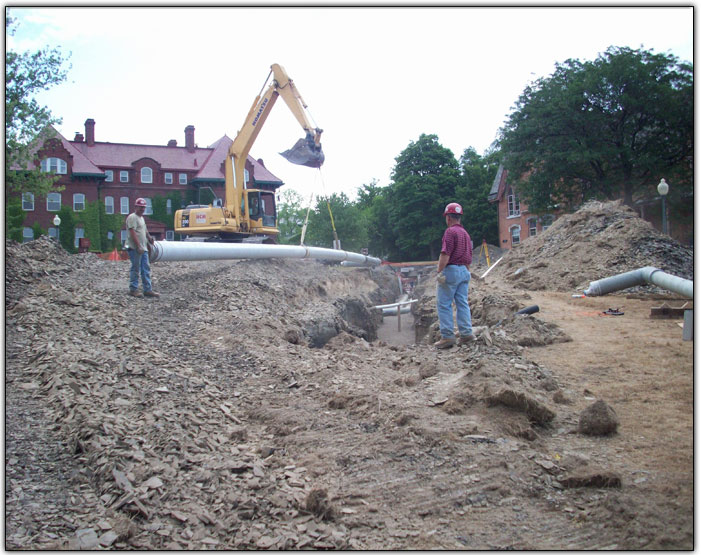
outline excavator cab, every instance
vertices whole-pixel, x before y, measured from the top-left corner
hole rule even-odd
[[[260,227],[267,228],[272,228],[276,227],[276,209],[274,193],[270,191],[260,190],[247,190],[249,215],[251,223],[251,229],[255,229]]]

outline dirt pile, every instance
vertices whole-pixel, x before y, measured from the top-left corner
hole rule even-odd
[[[693,250],[654,229],[650,223],[643,220],[631,209],[618,201],[602,202],[595,201],[585,204],[579,211],[559,217],[548,230],[534,237],[530,237],[506,255],[486,280],[505,280],[521,289],[566,291],[583,290],[593,281],[646,266],[652,266],[674,275],[687,279],[693,279]]]
[[[42,240],[6,247],[6,547],[13,549],[460,549],[688,548],[693,543],[693,513],[686,514],[687,503],[659,495],[654,505],[635,482],[646,469],[623,464],[617,441],[631,426],[624,407],[612,404],[620,418],[618,433],[602,438],[579,433],[580,411],[596,399],[579,382],[525,356],[533,346],[568,340],[567,333],[538,315],[514,316],[513,311],[533,302],[523,294],[498,291],[477,283],[471,300],[482,329],[476,342],[444,352],[419,344],[399,348],[375,339],[380,316],[367,307],[395,300],[397,277],[384,267],[374,270],[331,266],[312,261],[251,261],[154,264],[153,277],[160,299],[137,299],[126,296],[128,263],[105,261],[91,255],[71,256]],[[421,307],[428,336],[434,331],[435,280],[427,279]],[[584,368],[585,377],[605,370]]]

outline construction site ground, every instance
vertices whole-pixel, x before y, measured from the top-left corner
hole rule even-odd
[[[478,340],[443,351],[436,350],[435,273],[427,269],[417,290],[413,314],[402,316],[402,333],[396,330],[396,317],[383,317],[370,306],[391,302],[399,295],[396,274],[386,266],[371,270],[300,260],[165,262],[152,265],[158,300],[127,297],[128,262],[103,260],[92,254],[70,255],[45,238],[21,245],[6,242],[6,355],[5,359],[6,549],[348,549],[693,550],[693,341],[682,341],[681,319],[650,319],[651,307],[686,302],[675,294],[647,285],[600,297],[572,298],[590,281],[647,265],[693,280],[693,251],[661,235],[617,203],[597,203],[556,221],[548,231],[509,253],[480,280],[487,267],[474,266],[469,299]],[[582,423],[594,402],[603,400],[615,429],[597,433]],[[536,314],[513,316],[518,309],[538,304]],[[667,261],[653,258],[659,247],[666,247]]]

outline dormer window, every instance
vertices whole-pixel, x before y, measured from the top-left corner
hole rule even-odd
[[[51,158],[46,158],[41,161],[41,172],[49,172],[59,174],[67,174],[67,163],[63,160],[59,158],[53,157],[49,157]]]
[[[145,167],[141,169],[141,183],[152,183],[153,181],[153,171],[151,168]]]

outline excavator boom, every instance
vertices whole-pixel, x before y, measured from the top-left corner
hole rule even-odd
[[[307,107],[293,82],[279,64],[272,64],[270,73],[273,78],[269,86],[256,97],[244,121],[227,154],[224,165],[225,177],[225,197],[223,206],[191,207],[176,212],[175,232],[213,239],[238,241],[247,239],[274,240],[278,233],[274,196],[271,191],[249,189],[245,181],[245,164],[251,148],[261,130],[277,99],[281,96],[305,132],[305,137],[301,139],[290,149],[280,154],[292,163],[318,169],[325,162],[320,140],[322,130],[312,125],[305,111]]]

